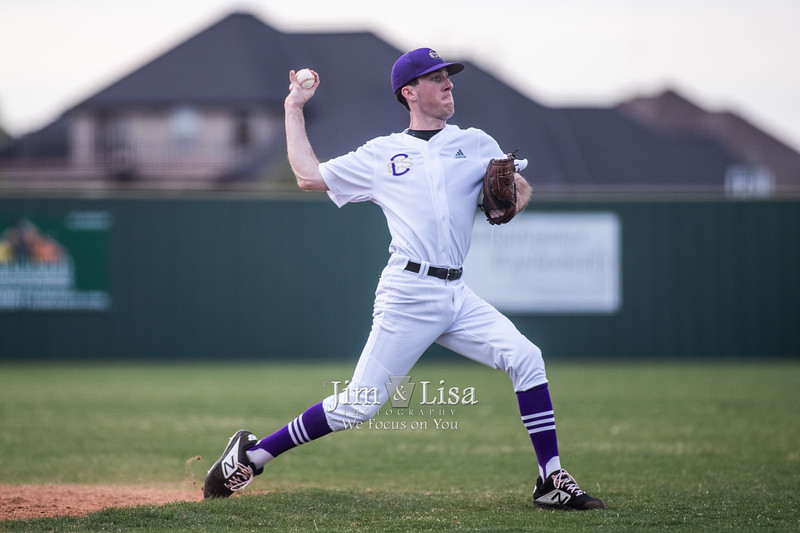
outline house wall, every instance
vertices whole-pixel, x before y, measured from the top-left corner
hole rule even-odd
[[[200,181],[214,179],[262,153],[281,140],[283,133],[282,116],[265,109],[248,110],[244,119],[237,111],[226,108],[198,108],[178,107],[169,109],[137,110],[118,113],[105,119],[96,113],[76,112],[72,117],[70,125],[70,165],[90,174],[100,172],[121,179],[196,180]],[[246,141],[241,140],[241,120],[247,121]]]
[[[322,195],[309,193],[280,199],[150,198],[0,198],[0,230],[22,217],[29,219],[68,246],[76,262],[77,284],[100,280],[95,288],[107,290],[108,300],[99,299],[100,309],[0,309],[0,360],[113,359],[182,360],[356,358],[369,331],[375,284],[387,257],[388,233],[380,209],[367,203],[338,209]],[[621,304],[611,313],[515,313],[510,316],[519,329],[542,348],[547,358],[705,358],[800,357],[800,201],[540,201],[528,207],[532,213],[611,213],[620,221]],[[75,230],[71,241],[63,235],[66,227]],[[0,289],[0,304],[10,300]]]

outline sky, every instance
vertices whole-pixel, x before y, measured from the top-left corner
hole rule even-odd
[[[280,31],[371,31],[401,51],[429,45],[447,60],[469,60],[542,104],[554,106],[608,106],[638,95],[654,95],[670,87],[709,111],[733,111],[800,151],[800,0],[400,0],[270,0],[234,2],[223,0],[0,0],[0,125],[16,136],[42,127],[79,102],[234,11],[250,12]]]

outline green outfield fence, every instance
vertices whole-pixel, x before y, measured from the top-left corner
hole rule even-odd
[[[27,221],[62,245],[72,257],[73,269],[34,279],[8,261],[0,265],[0,360],[198,360],[354,358],[358,355],[370,327],[373,293],[381,269],[387,258],[388,233],[380,209],[368,203],[338,209],[322,195],[311,193],[281,197],[196,197],[0,198],[0,229],[18,229]],[[529,209],[533,212],[615,213],[621,225],[621,307],[612,313],[517,313],[510,317],[550,358],[571,357],[633,358],[798,357],[800,349],[800,200],[715,200],[660,200],[538,200]],[[18,297],[33,284],[39,292],[34,300]],[[48,292],[48,282],[63,292]],[[11,237],[5,231],[6,255]]]

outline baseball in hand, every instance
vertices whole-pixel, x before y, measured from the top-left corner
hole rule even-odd
[[[300,70],[296,73],[296,77],[298,82],[302,88],[306,89],[310,89],[314,85],[315,81],[315,75],[307,68],[305,68]]]

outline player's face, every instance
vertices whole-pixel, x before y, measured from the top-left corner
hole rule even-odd
[[[419,84],[415,87],[418,97],[419,111],[424,115],[436,119],[445,121],[454,115],[454,101],[452,93],[453,84],[446,69],[440,69],[419,78]]]

